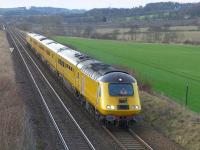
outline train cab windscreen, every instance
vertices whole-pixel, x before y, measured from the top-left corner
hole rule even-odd
[[[109,92],[110,96],[133,96],[134,93],[132,84],[122,83],[110,83],[109,86]]]

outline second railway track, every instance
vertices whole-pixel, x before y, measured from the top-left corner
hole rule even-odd
[[[136,134],[131,130],[118,130],[120,129],[114,130],[110,130],[107,128],[103,127],[103,128],[112,138],[119,146],[122,149],[131,149],[136,150],[145,149],[152,150],[152,148],[146,143]],[[68,122],[63,122],[62,118],[60,121],[56,119],[60,126],[62,134],[67,134],[67,136],[63,136],[63,140],[66,139],[66,145],[68,145],[72,147],[69,149],[95,149],[91,142],[90,141],[81,129],[79,125],[78,126],[79,132],[81,132],[81,135],[80,133],[76,133],[77,131],[77,124],[75,129],[75,126],[68,124]],[[24,36],[19,32],[16,31],[11,33],[11,36],[13,36],[13,40],[17,41],[13,43],[18,42],[18,46],[20,46],[22,50],[23,49],[27,56],[29,52],[26,52],[26,47],[25,43],[26,43]],[[45,83],[46,81],[50,89],[44,89],[47,91],[53,91],[54,95],[58,100],[59,98],[60,104],[66,110],[64,110],[66,115],[66,111],[69,118],[70,116],[70,112],[66,107],[59,96],[45,77],[39,69],[39,66],[38,68],[35,62],[34,64],[39,71],[39,74],[42,74],[43,78],[45,78]],[[54,113],[59,113],[63,115],[63,111],[59,110],[55,105],[49,108],[56,112]],[[68,126],[69,131],[65,132],[64,130],[66,130],[65,127],[61,127],[67,124]],[[77,123],[76,121],[72,119],[72,121]],[[29,57],[31,60],[30,55],[26,57]],[[34,62],[33,58],[31,61]],[[71,143],[73,143],[77,144],[75,145]],[[49,94],[53,94],[51,93],[49,92]],[[79,138],[82,137],[81,139]],[[78,144],[75,143],[80,143]]]

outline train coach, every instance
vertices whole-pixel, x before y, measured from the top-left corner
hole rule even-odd
[[[26,39],[28,46],[35,50],[41,57],[43,61],[47,62],[50,67],[63,79],[63,81],[68,88],[71,89],[76,96],[87,109],[94,113],[96,118],[103,122],[111,122],[117,124],[121,122],[129,123],[129,122],[134,120],[135,116],[141,111],[141,106],[138,91],[137,80],[127,73],[119,70],[109,65],[105,64],[86,55],[81,53],[41,35],[33,33],[27,33]]]

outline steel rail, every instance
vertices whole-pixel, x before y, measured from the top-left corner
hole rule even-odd
[[[153,150],[153,148],[148,144],[131,129],[119,131],[115,132],[117,131],[110,131],[107,127],[103,126],[103,128],[112,138],[120,147],[121,149],[126,150],[130,149],[134,150],[138,150],[138,149],[142,150],[146,149],[149,150]]]
[[[129,131],[134,137],[138,139],[138,141],[142,144],[149,150],[153,150],[153,148],[146,142],[140,137],[139,138],[139,134],[138,136],[132,129],[129,129]]]

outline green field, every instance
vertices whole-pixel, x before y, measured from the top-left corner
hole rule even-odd
[[[181,104],[185,104],[185,94],[187,82],[189,86],[188,107],[192,110],[196,112],[200,112],[200,46],[181,45],[155,44],[134,43],[128,42],[119,41],[103,40],[98,40],[78,38],[74,38],[60,37],[52,37],[58,42],[75,47],[78,50],[105,62],[105,63],[112,64],[129,67],[131,69],[135,70],[139,75],[141,80],[146,80],[150,82],[154,90],[173,99]]]

